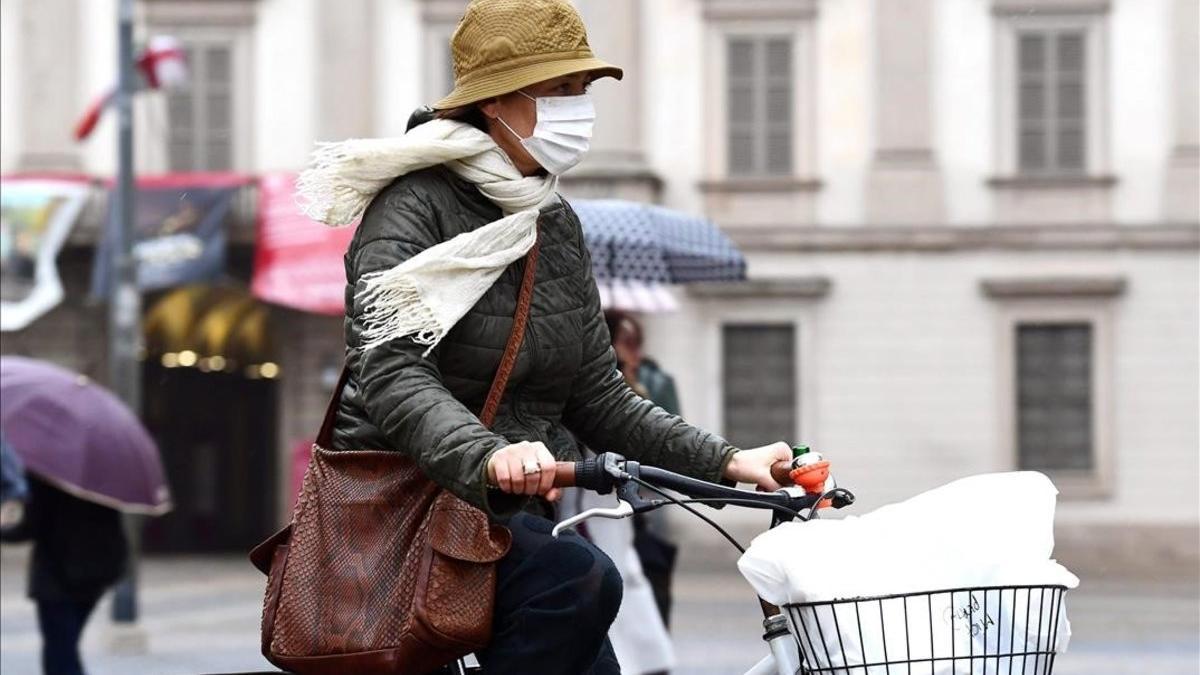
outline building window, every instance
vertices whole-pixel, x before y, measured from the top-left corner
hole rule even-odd
[[[1082,174],[1087,167],[1086,100],[1086,36],[1083,30],[1019,30],[1017,36],[1017,108],[1018,168],[1021,173],[1038,174]]]
[[[727,171],[730,176],[790,175],[792,171],[792,53],[793,45],[791,36],[729,36],[726,43]]]
[[[452,50],[449,43],[453,32],[453,26],[433,25],[428,27],[425,36],[427,45],[424,78],[425,95],[423,96],[425,105],[432,104],[449,94],[454,88],[455,79]]]
[[[703,176],[699,186],[704,194],[709,215],[718,220],[733,218],[743,222],[747,212],[769,213],[761,208],[764,198],[780,206],[765,218],[773,224],[808,212],[813,203],[813,193],[821,188],[816,173],[818,0],[757,1],[735,0],[699,0],[705,26],[704,55],[703,122],[705,133]]]
[[[467,0],[422,0],[423,39],[425,60],[422,66],[423,97],[426,104],[431,104],[449,94],[453,89],[455,80],[450,42],[459,21],[468,6]]]
[[[794,325],[749,324],[745,325],[724,325],[722,334],[723,392],[724,431],[730,442],[740,447],[756,447],[781,440],[795,438],[797,434],[796,333]]]
[[[216,171],[232,169],[234,164],[234,134],[233,67],[234,47],[231,42],[215,41],[187,41],[184,48],[189,70],[189,79],[187,87],[167,93],[168,139],[167,163],[170,171]]]
[[[1021,323],[1015,326],[1017,452],[1019,469],[1053,472],[1092,472],[1095,468],[1093,433],[1093,328],[1089,323],[1033,324]]]
[[[1114,484],[1114,303],[1125,293],[1128,282],[1124,276],[1074,275],[998,277],[982,279],[979,286],[984,295],[996,303],[998,323],[997,374],[1000,427],[1002,431],[997,466],[1003,470],[1017,469],[1042,471],[1052,478],[1064,499],[1100,499],[1112,496]]]
[[[997,187],[1093,186],[1101,189],[1111,185],[1109,150],[1108,4],[1102,0],[1072,0],[1072,11],[1054,11],[1062,6],[1040,0],[992,0],[995,18],[994,76]]]

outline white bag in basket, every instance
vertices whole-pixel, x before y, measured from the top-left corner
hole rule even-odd
[[[806,605],[788,612],[812,667],[861,666],[849,672],[877,675],[889,673],[885,665],[864,669],[861,664],[912,661],[919,672],[937,675],[971,671],[970,661],[953,661],[955,656],[1032,652],[1065,651],[1071,633],[1059,592],[1049,589],[925,594],[930,591],[1001,586],[1077,586],[1079,579],[1051,558],[1056,490],[1047,477],[1032,471],[971,476],[859,517],[785,524],[757,537],[739,561],[739,568],[762,598],[778,605]],[[1014,657],[1013,673],[1046,672],[1045,656]],[[829,601],[876,597],[920,593],[909,597],[835,604]],[[1003,658],[1001,673],[1009,670],[1008,658]],[[989,671],[998,662],[988,658]]]

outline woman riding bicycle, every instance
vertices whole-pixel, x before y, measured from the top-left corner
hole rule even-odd
[[[362,218],[345,258],[347,281],[345,329],[349,378],[340,400],[333,436],[334,449],[387,448],[411,455],[432,480],[511,529],[512,549],[498,564],[492,640],[478,656],[487,673],[619,673],[606,632],[620,604],[621,580],[609,558],[579,536],[552,537],[555,461],[580,458],[575,436],[587,445],[700,478],[753,483],[766,490],[778,487],[768,471],[773,462],[791,458],[785,443],[740,452],[718,437],[689,425],[633,393],[617,369],[578,217],[555,191],[557,176],[578,163],[587,149],[595,113],[586,89],[598,77],[622,77],[622,71],[592,56],[582,19],[567,0],[474,0],[451,39],[456,79],[454,91],[434,105],[436,119],[419,120],[401,146],[384,141],[351,141],[328,148],[300,183],[311,215],[331,224]],[[525,255],[539,250],[526,336],[493,427],[485,427],[477,417],[510,335]]]

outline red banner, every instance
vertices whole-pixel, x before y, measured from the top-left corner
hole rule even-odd
[[[353,226],[333,228],[311,220],[300,211],[296,203],[296,174],[279,172],[262,175],[259,184],[259,214],[252,291],[255,296],[269,302],[314,313],[340,315],[344,310],[345,279],[343,257],[355,230]]]

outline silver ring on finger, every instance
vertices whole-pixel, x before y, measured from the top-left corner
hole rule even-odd
[[[527,476],[539,474],[541,471],[541,466],[539,462],[535,460],[528,459],[523,461],[523,474]]]

